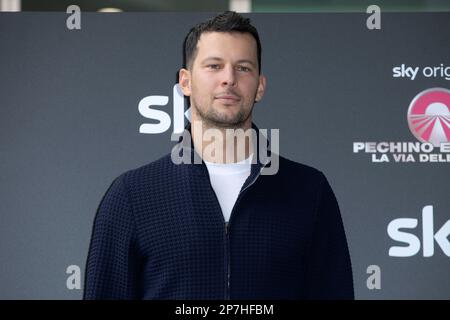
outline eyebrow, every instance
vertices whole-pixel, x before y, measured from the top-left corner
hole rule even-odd
[[[203,58],[202,63],[205,63],[211,60],[214,61],[223,61],[223,59],[219,57],[208,57],[204,59]],[[256,66],[254,62],[250,60],[246,59],[241,59],[236,62],[238,63],[247,63],[251,65],[256,68]]]

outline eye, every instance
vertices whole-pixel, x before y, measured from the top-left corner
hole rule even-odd
[[[220,68],[219,64],[210,64],[206,66],[208,67],[207,68],[215,70],[218,70]]]
[[[244,66],[237,66],[237,70],[240,71],[246,72],[250,72],[252,70],[248,67]]]

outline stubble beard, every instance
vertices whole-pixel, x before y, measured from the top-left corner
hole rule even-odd
[[[193,108],[198,115],[200,119],[203,123],[205,127],[209,128],[234,129],[244,128],[246,123],[252,114],[253,107],[252,105],[250,109],[247,113],[242,105],[236,114],[230,116],[229,114],[223,114],[217,111],[214,106],[210,106],[206,110],[193,101]]]

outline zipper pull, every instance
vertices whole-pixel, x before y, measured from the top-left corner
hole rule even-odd
[[[228,227],[229,223],[227,222],[225,222],[225,231],[227,235],[228,233]]]

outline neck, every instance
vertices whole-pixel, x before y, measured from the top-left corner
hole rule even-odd
[[[197,153],[207,162],[220,163],[234,163],[242,161],[248,158],[253,152],[253,139],[256,139],[252,133],[251,126],[251,116],[242,126],[234,127],[219,127],[211,125],[204,121],[193,116],[192,121],[191,130],[194,147]]]

